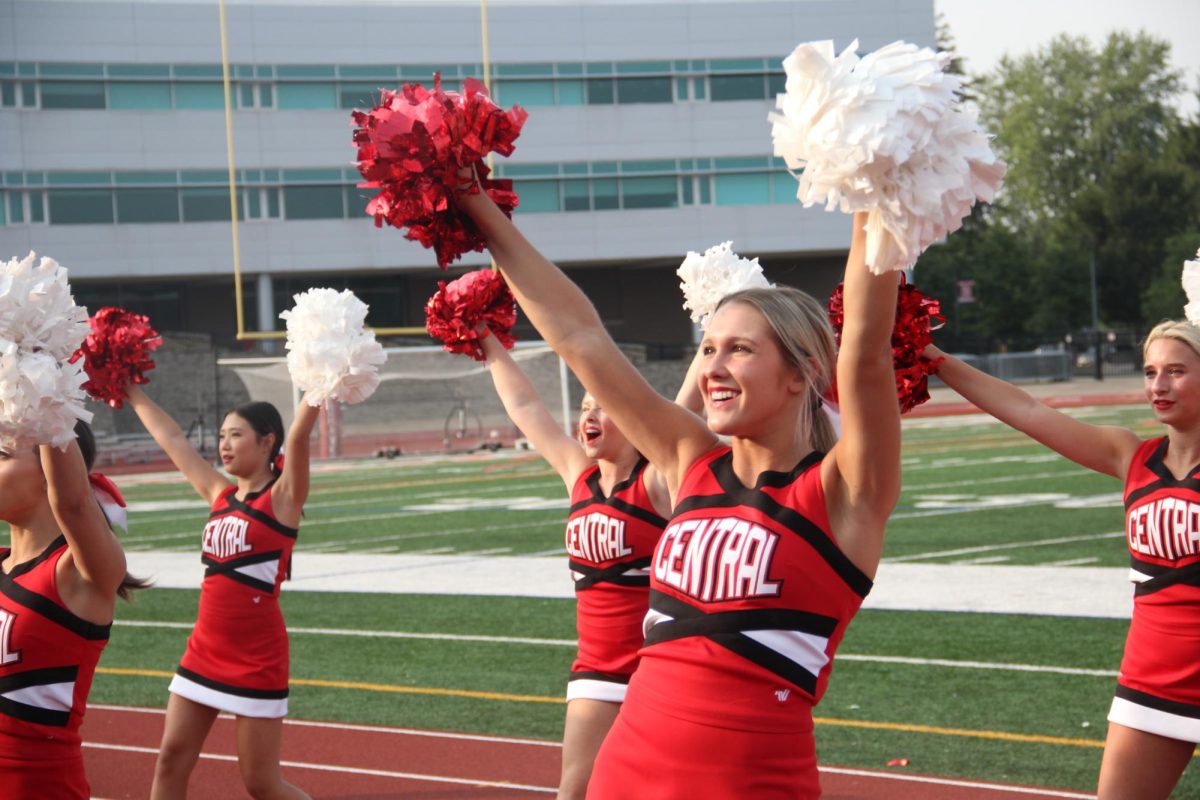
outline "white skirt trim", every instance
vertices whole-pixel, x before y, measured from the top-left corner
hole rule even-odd
[[[1200,743],[1200,719],[1179,715],[1145,706],[1120,697],[1115,697],[1108,716],[1109,721],[1137,730],[1181,741]]]
[[[577,699],[587,699],[618,703],[624,702],[628,686],[624,683],[590,679],[577,679],[568,681],[566,697],[567,702]]]
[[[289,701],[286,697],[278,699],[268,699],[248,698],[220,691],[204,686],[176,673],[169,686],[170,692],[200,704],[240,716],[260,718],[281,718],[287,715]]]

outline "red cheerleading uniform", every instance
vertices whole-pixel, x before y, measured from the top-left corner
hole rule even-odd
[[[1193,467],[1183,479],[1176,479],[1164,465],[1169,441],[1164,437],[1144,441],[1136,452],[1127,474],[1124,493],[1126,532],[1131,561],[1130,579],[1135,583],[1134,608],[1109,720],[1125,726],[1174,739],[1200,743],[1200,531],[1200,464]]]
[[[271,493],[272,483],[238,501],[235,487],[229,487],[215,501],[202,537],[202,561],[206,567],[200,598],[198,618],[169,691],[201,704],[241,716],[273,718],[287,714],[288,680],[288,638],[278,599],[281,584],[287,574],[298,530],[281,524],[272,513]]]
[[[111,625],[98,625],[81,618],[67,609],[57,589],[56,568],[69,546],[61,535],[37,557],[0,574],[0,794],[6,797],[85,800],[91,795],[84,770],[79,731],[96,665],[109,637]],[[11,548],[2,548],[0,559],[7,558]]]
[[[872,584],[832,540],[820,477],[821,453],[812,453],[789,472],[764,471],[753,488],[744,487],[733,472],[731,449],[721,446],[695,460],[684,477],[674,515],[661,536],[653,558],[645,645],[625,703],[598,755],[588,789],[588,800],[624,798],[634,785],[639,800],[702,797],[708,800],[814,798],[820,796],[811,711],[825,691],[837,645]]]
[[[622,702],[643,641],[642,624],[648,608],[649,566],[654,547],[667,521],[655,510],[643,481],[648,461],[640,458],[627,479],[615,485],[607,498],[601,490],[599,466],[593,466],[579,476],[572,490],[565,540],[577,601],[578,652],[569,677],[567,697]]]

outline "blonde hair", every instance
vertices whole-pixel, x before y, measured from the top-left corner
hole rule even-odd
[[[1172,339],[1181,342],[1189,347],[1200,358],[1200,327],[1185,320],[1166,320],[1155,326],[1147,335],[1143,343],[1142,354],[1144,361],[1149,345],[1153,342],[1160,339]]]
[[[747,304],[759,311],[769,324],[788,363],[800,369],[807,379],[810,391],[808,401],[802,404],[798,423],[813,449],[828,452],[837,441],[831,420],[820,408],[833,380],[837,348],[826,308],[810,295],[792,287],[776,286],[769,288],[755,288],[738,291],[723,298],[716,308],[735,302]]]

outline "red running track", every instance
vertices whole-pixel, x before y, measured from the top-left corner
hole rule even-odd
[[[512,800],[554,796],[560,765],[560,745],[551,742],[372,726],[286,720],[282,746],[285,778],[317,798],[435,800]],[[109,800],[147,797],[163,722],[163,710],[94,705],[88,709],[82,731],[85,743],[84,754],[93,797]],[[1088,798],[1082,793],[858,769],[829,767],[821,771],[826,800],[1035,800],[1039,798]],[[237,766],[233,719],[218,718],[190,783],[191,800],[222,800],[245,796]]]

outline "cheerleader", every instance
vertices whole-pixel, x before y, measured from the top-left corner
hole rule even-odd
[[[5,797],[47,800],[85,800],[91,795],[85,774],[79,733],[96,664],[109,638],[116,598],[146,584],[127,575],[125,555],[94,494],[88,471],[96,449],[90,429],[82,420],[75,425],[77,440],[60,449],[49,445],[0,448],[0,517],[10,525],[11,546],[0,549],[0,681],[6,695],[0,700],[0,786]]]
[[[561,777],[558,795],[559,800],[583,800],[595,757],[625,698],[628,682],[635,669],[642,640],[641,625],[648,608],[649,561],[669,512],[668,492],[661,473],[641,456],[591,394],[583,396],[575,439],[564,432],[546,408],[527,377],[494,335],[485,330],[480,343],[497,391],[510,418],[564,481],[571,503],[565,542],[577,598],[578,651],[568,680]]]
[[[885,522],[898,497],[900,432],[889,342],[895,313],[897,275],[867,273],[865,214],[857,214],[845,278],[845,321],[836,366],[843,435],[835,444],[829,420],[818,409],[834,375],[833,335],[822,304],[791,288],[750,289],[725,297],[704,333],[699,381],[708,423],[657,394],[615,346],[583,292],[533,247],[484,193],[463,195],[458,204],[477,224],[525,313],[630,441],[663,474],[675,510],[653,553],[645,645],[618,717],[599,751],[588,788],[588,798],[812,798],[820,796],[811,710],[824,692],[837,645],[869,589],[880,558]],[[717,434],[730,437],[730,446],[720,445]]]
[[[1166,321],[1153,328],[1143,344],[1145,396],[1156,419],[1166,427],[1166,435],[1144,440],[1125,428],[1089,424],[1049,408],[1015,386],[981,372],[931,346],[925,350],[928,358],[943,358],[937,372],[940,379],[979,408],[1080,465],[1124,481],[1125,527],[1135,590],[1133,614],[1115,691],[1098,782],[1098,800],[1159,800],[1170,796],[1200,741],[1200,591],[1195,576],[1200,566],[1200,328],[1187,321]]]
[[[202,562],[206,565],[197,621],[170,687],[165,724],[150,797],[157,799],[186,797],[189,777],[218,712],[236,715],[239,765],[246,790],[255,798],[307,798],[305,793],[283,780],[280,769],[281,723],[288,710],[288,638],[278,599],[281,584],[287,575],[303,507],[309,491],[309,439],[320,409],[302,401],[286,438],[286,460],[279,456],[285,441],[282,419],[272,404],[250,401],[227,414],[219,431],[219,457],[232,482],[200,456],[174,420],[136,385],[127,386],[128,402],[145,427],[212,511],[202,534]]]

